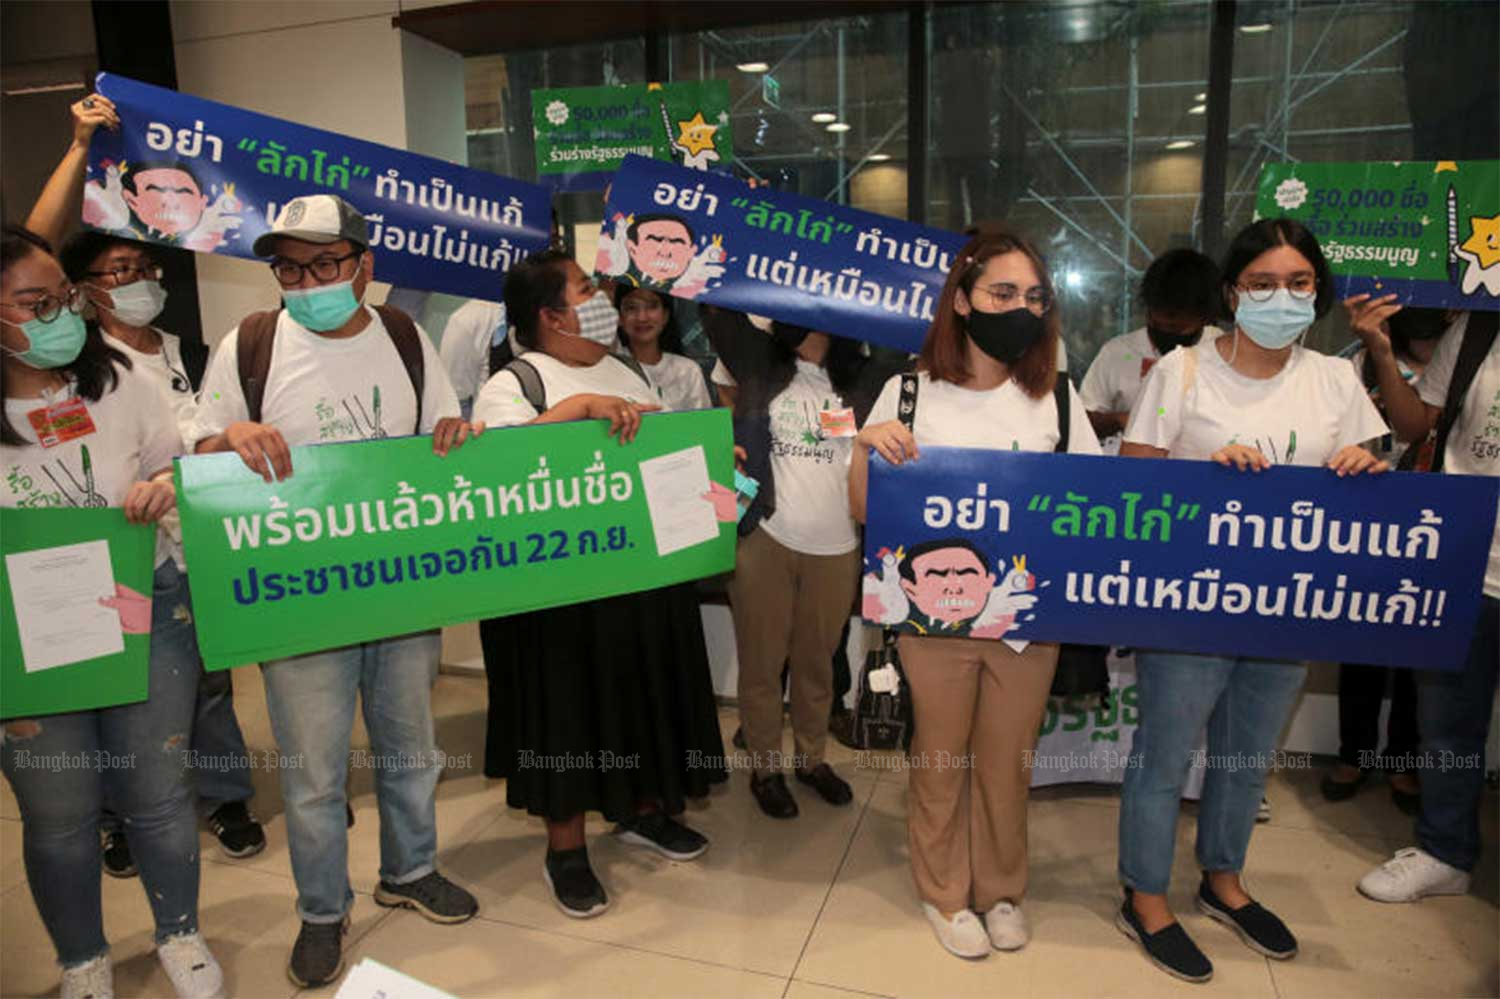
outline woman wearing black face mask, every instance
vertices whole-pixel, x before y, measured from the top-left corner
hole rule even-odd
[[[1027,883],[1026,812],[1029,778],[1024,755],[1034,747],[1059,653],[1056,644],[1032,642],[1019,652],[1002,641],[943,636],[943,626],[932,622],[926,635],[902,635],[899,648],[914,702],[915,734],[911,750],[918,758],[971,761],[968,767],[919,767],[910,772],[908,817],[910,856],[919,899],[939,942],[953,954],[971,959],[986,956],[991,949],[1016,950],[1029,940],[1029,928],[1020,907]],[[856,519],[865,520],[869,447],[893,464],[920,459],[920,447],[936,445],[1002,450],[1053,451],[1063,438],[1054,390],[1058,377],[1055,361],[1060,325],[1052,285],[1041,258],[1027,241],[1003,228],[981,230],[962,250],[945,286],[918,365],[914,434],[897,418],[901,379],[888,381],[857,440],[850,473],[850,503]],[[1099,444],[1088,422],[1074,418],[1067,429],[1068,452],[1099,454]],[[1067,384],[1072,414],[1082,410]],[[914,582],[924,566],[911,564]]]
[[[1104,343],[1080,386],[1080,396],[1107,454],[1118,451],[1119,439],[1147,375],[1158,360],[1179,346],[1193,347],[1205,334],[1215,338],[1220,331],[1209,325],[1222,311],[1219,269],[1210,258],[1194,250],[1184,248],[1167,251],[1152,262],[1143,277],[1139,295],[1146,312],[1146,325]]]

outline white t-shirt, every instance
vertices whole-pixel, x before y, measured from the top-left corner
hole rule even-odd
[[[107,344],[125,354],[131,360],[134,370],[147,374],[163,388],[170,402],[179,432],[185,440],[192,430],[196,411],[196,396],[182,360],[180,341],[177,336],[152,328],[161,337],[161,350],[155,353],[145,353],[108,334],[101,325],[100,329]]]
[[[609,354],[590,367],[572,367],[540,351],[527,351],[521,356],[537,370],[545,391],[545,403],[549,409],[577,394],[595,394],[619,397],[632,402],[658,405],[665,411],[671,410],[649,378],[645,380],[616,356]],[[473,419],[489,426],[513,426],[529,423],[541,414],[524,397],[520,383],[511,372],[503,370],[496,373],[480,390],[474,404]]]
[[[996,450],[1053,451],[1060,439],[1056,401],[1050,393],[1038,400],[1029,396],[1010,379],[991,390],[969,390],[950,382],[933,382],[926,372],[919,372],[914,429],[918,445],[978,448]],[[1075,390],[1070,384],[1069,453],[1099,455],[1101,448]],[[897,375],[887,381],[868,418],[866,425],[897,419],[901,377]]]
[[[848,501],[848,472],[854,437],[830,438],[823,434],[818,413],[846,409],[823,367],[798,358],[794,378],[769,404],[772,449],[770,458],[775,487],[776,512],[760,523],[767,533],[781,545],[806,555],[827,556],[844,554],[858,547],[859,539]]]
[[[277,321],[274,348],[262,404],[262,423],[276,427],[290,446],[351,441],[413,434],[417,402],[411,381],[396,348],[377,313],[366,306],[371,322],[361,333],[349,338],[327,338],[305,329],[282,310]],[[237,354],[238,326],[218,344],[205,376],[192,435],[193,444],[225,431],[230,424],[248,419],[248,409],[239,379]],[[424,362],[421,433],[429,433],[440,418],[458,416],[461,410],[445,371],[427,335],[418,327]]]
[[[444,329],[439,352],[456,396],[461,401],[471,400],[488,379],[490,352],[495,332],[506,323],[504,304],[480,300],[471,300],[458,308],[450,317]],[[516,352],[514,341],[511,349]]]
[[[1194,348],[1174,350],[1153,367],[1125,431],[1124,440],[1167,450],[1173,458],[1204,460],[1232,442],[1256,448],[1272,463],[1314,467],[1323,465],[1345,446],[1362,444],[1382,435],[1387,428],[1348,361],[1295,346],[1280,374],[1268,379],[1250,378],[1233,370],[1220,354],[1214,341],[1203,340]],[[1191,381],[1184,393],[1184,377],[1190,355],[1194,360]]]
[[[56,406],[75,397],[71,387],[49,398],[6,398],[5,411],[9,423],[29,444],[22,446],[0,444],[0,463],[5,481],[0,490],[0,506],[15,508],[121,506],[132,485],[172,466],[173,459],[184,451],[169,397],[157,382],[146,374],[117,367],[118,384],[97,401],[82,403],[94,428],[81,436],[43,448],[27,414],[49,404]],[[176,554],[169,539],[159,531],[155,565]]]
[[[1444,471],[1456,474],[1500,476],[1500,340],[1481,364],[1466,394],[1464,404],[1448,436],[1444,456]],[[1468,321],[1468,314],[1464,313],[1450,326],[1416,386],[1423,403],[1443,409]],[[1496,523],[1484,585],[1485,596],[1500,597],[1500,523]]]
[[[682,355],[663,351],[661,361],[655,364],[642,363],[642,367],[658,387],[661,397],[672,411],[685,411],[712,408],[712,403],[701,369],[696,362]]]
[[[737,381],[730,373],[721,360],[717,360],[710,374],[710,380],[716,385],[731,388],[737,387]]]

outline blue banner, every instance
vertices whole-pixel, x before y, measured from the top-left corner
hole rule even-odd
[[[1320,660],[1440,669],[1460,668],[1476,621],[1495,520],[1500,479],[1405,473],[1341,478],[1326,469],[1279,466],[1255,475],[1204,462],[1110,458],[933,447],[899,468],[871,455],[862,611],[866,620],[917,634],[1121,645],[1292,660]]]
[[[798,195],[752,187],[734,178],[631,155],[626,157],[610,189],[595,267],[599,275],[642,287],[911,352],[919,352],[947,274],[967,237]]]
[[[256,237],[269,230],[281,206],[295,197],[315,193],[338,194],[365,214],[381,280],[410,288],[499,301],[504,271],[523,257],[546,246],[550,232],[550,193],[542,187],[166,90],[110,74],[98,74],[97,90],[115,102],[122,124],[118,132],[97,129],[91,143],[83,212],[85,225],[134,239],[254,259],[251,247]]]

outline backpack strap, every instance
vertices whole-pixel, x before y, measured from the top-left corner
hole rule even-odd
[[[1053,451],[1065,454],[1068,450],[1070,439],[1071,413],[1071,399],[1070,382],[1065,373],[1059,373],[1054,386],[1053,394],[1057,410],[1059,439]]]
[[[898,418],[905,427],[914,434],[914,425],[919,381],[916,373],[911,372],[901,374],[900,391],[898,405]]]
[[[1500,325],[1500,313],[1475,311],[1470,313],[1447,393],[1444,407],[1434,428],[1431,472],[1442,472],[1447,440],[1463,408],[1468,392],[1479,369],[1495,344]]]
[[[525,400],[539,415],[545,412],[547,408],[545,387],[538,371],[532,363],[522,358],[514,358],[500,370],[511,373],[518,382]]]
[[[636,374],[648,388],[652,387],[649,377],[639,362],[633,355],[626,353],[617,353],[611,352],[610,356],[624,365]]]
[[[399,355],[414,391],[416,416],[413,432],[419,434],[422,424],[422,407],[425,383],[425,359],[421,341],[421,334],[412,318],[402,310],[389,305],[380,305],[374,307]]]
[[[240,386],[246,402],[248,421],[257,423],[261,421],[266,382],[273,354],[276,328],[279,310],[270,310],[253,313],[239,323],[237,334],[237,364]]]

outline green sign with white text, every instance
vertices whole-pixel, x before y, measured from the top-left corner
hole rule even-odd
[[[201,650],[208,669],[221,669],[481,619],[651,589],[729,571],[734,563],[735,523],[720,523],[707,495],[713,482],[732,490],[734,472],[729,414],[725,409],[646,416],[636,440],[623,446],[597,421],[492,429],[441,459],[432,453],[431,438],[417,437],[293,448],[293,474],[283,482],[265,483],[232,454],[194,456],[177,462],[178,496]]]

